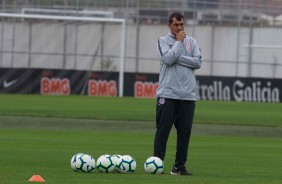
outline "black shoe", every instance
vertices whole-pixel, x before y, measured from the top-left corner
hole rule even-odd
[[[171,175],[183,175],[190,176],[193,174],[189,172],[188,172],[185,167],[179,168],[178,168],[174,166],[171,171]]]

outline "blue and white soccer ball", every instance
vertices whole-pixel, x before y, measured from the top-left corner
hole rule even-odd
[[[83,153],[76,153],[71,159],[70,165],[71,163],[71,168],[75,171],[77,171],[76,164],[76,162],[79,158],[80,157],[85,154]]]
[[[117,162],[118,171],[122,173],[133,173],[136,169],[136,160],[132,157],[129,155],[124,155],[120,157]]]
[[[97,160],[97,170],[102,173],[109,173],[113,172],[116,166],[113,162],[112,160],[112,156],[107,154],[100,156]]]
[[[146,160],[144,164],[144,168],[145,172],[149,173],[150,174],[160,174],[164,172],[164,166],[163,162],[160,158],[152,156],[153,157],[150,157]]]
[[[71,167],[74,168],[75,171],[79,171],[87,173],[91,172],[95,167],[95,160],[91,155],[87,154],[77,153],[79,154],[74,155],[72,159],[71,160]]]
[[[112,161],[115,166],[114,172],[118,172],[118,165],[117,167],[118,159],[122,156],[118,154],[114,154],[116,155],[112,155],[111,158]]]

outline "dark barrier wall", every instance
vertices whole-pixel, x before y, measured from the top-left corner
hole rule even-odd
[[[47,95],[60,95],[79,94],[93,96],[118,96],[118,91],[119,76],[118,72],[94,72],[70,70],[58,70],[36,69],[20,69],[0,68],[0,93],[20,93],[24,94],[29,93]],[[281,102],[282,96],[282,79],[248,78],[222,77],[197,76],[198,94],[200,100],[240,101],[259,102],[272,102],[276,103]],[[158,74],[134,73],[124,73],[124,96],[131,96],[143,98],[154,98],[158,87]]]
[[[282,88],[282,79],[274,79],[252,78],[246,78],[224,77],[211,77],[199,76],[197,78],[198,94],[201,100],[216,100],[233,101],[237,101],[242,102],[240,101],[259,102],[281,102],[282,94],[281,96]]]
[[[156,92],[158,85],[158,74],[130,73],[125,73],[124,78],[124,95],[127,96],[141,97],[148,98],[154,98],[156,94]]]
[[[118,90],[118,72],[93,72],[70,70],[63,70],[31,69],[16,69],[0,68],[0,93],[29,93],[47,95],[61,95],[78,94],[82,94],[92,96],[117,96]]]
[[[3,93],[18,93],[20,94],[31,93],[33,86],[31,81],[33,72],[35,72],[35,70],[25,69],[12,69],[0,68],[0,92]]]
[[[282,80],[280,79],[247,78],[223,77],[197,76],[198,96],[200,100],[211,100],[230,101],[234,101],[265,102],[281,102],[282,96]],[[155,97],[156,92],[158,85],[158,74],[143,74],[127,73],[125,76],[125,90],[124,94],[128,96],[143,97]],[[133,86],[135,88],[132,90]]]

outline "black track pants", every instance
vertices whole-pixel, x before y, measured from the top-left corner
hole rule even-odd
[[[172,99],[162,98],[157,98],[156,117],[156,126],[157,128],[155,136],[154,145],[154,155],[164,160],[165,156],[167,142],[173,123],[177,131],[177,142],[175,160],[175,167],[183,167],[187,161],[188,155],[188,150],[193,121],[195,106],[195,101],[185,101]]]

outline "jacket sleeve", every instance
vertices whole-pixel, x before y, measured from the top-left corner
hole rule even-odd
[[[159,55],[161,59],[161,61],[168,65],[172,65],[176,63],[176,62],[179,58],[181,55],[182,43],[178,41],[176,41],[174,45],[169,45],[171,44],[167,43],[163,37],[160,37],[158,40],[158,45]]]
[[[200,68],[202,63],[201,56],[200,48],[199,47],[195,40],[193,38],[192,43],[192,55],[190,56],[184,55],[180,55],[178,59],[175,63],[179,65],[193,69],[198,69]]]

